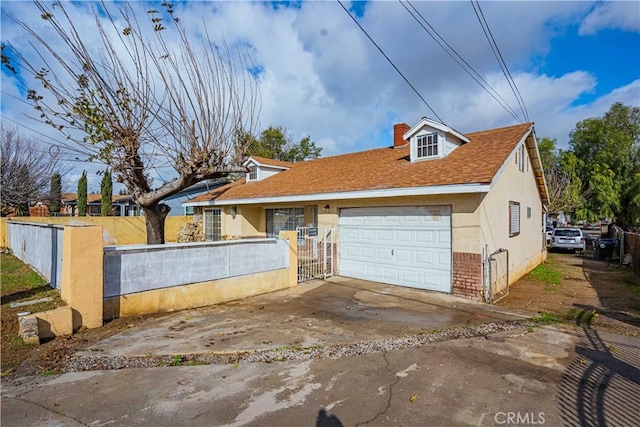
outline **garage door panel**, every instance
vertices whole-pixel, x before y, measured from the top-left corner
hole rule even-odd
[[[404,264],[411,265],[416,262],[416,257],[414,257],[414,251],[403,249],[399,249],[395,251],[395,253],[396,261],[401,264]]]
[[[449,292],[451,288],[451,254],[450,207],[416,206],[407,207],[380,207],[343,209],[340,213],[340,246],[339,250],[341,275],[399,285]]]

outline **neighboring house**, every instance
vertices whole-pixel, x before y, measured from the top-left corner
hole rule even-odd
[[[170,216],[178,216],[193,215],[193,207],[189,207],[183,208],[182,203],[201,194],[206,193],[216,188],[228,183],[228,180],[208,180],[197,183],[192,186],[164,199],[162,202],[171,207]],[[144,214],[142,208],[135,203],[132,195],[112,195],[113,212],[112,216],[139,216]],[[62,193],[62,204],[60,212],[60,216],[77,216],[77,193]],[[101,216],[101,194],[87,194],[87,216]]]
[[[203,194],[228,183],[228,180],[224,179],[225,180],[208,180],[199,182],[173,195],[163,199],[162,203],[167,204],[171,209],[168,215],[171,216],[188,216],[193,215],[195,209],[191,206],[183,207],[183,203],[201,194]]]
[[[290,230],[309,224],[336,229],[338,275],[439,291],[480,299],[488,282],[488,260],[492,254],[508,252],[508,281],[512,283],[538,265],[546,255],[544,225],[544,206],[549,202],[533,124],[523,124],[464,135],[441,123],[424,118],[412,128],[404,123],[394,126],[394,145],[390,147],[306,161],[294,164],[253,157],[244,162],[250,171],[245,178],[197,197],[182,205],[204,211],[205,233],[209,240],[232,237],[275,236],[281,229]]]
[[[112,195],[112,216],[139,216],[142,212],[141,208],[133,202],[133,196],[129,195]],[[60,211],[60,216],[78,216],[77,203],[78,205],[78,198],[77,193],[62,193],[62,203]],[[86,216],[101,216],[101,194],[87,194],[87,203]]]

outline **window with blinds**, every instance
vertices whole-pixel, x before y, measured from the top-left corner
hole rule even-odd
[[[509,236],[512,237],[516,236],[520,234],[520,203],[511,201],[509,203]]]

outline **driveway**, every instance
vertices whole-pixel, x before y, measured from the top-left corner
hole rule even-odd
[[[186,311],[153,320],[106,340],[76,358],[74,368],[96,368],[85,361],[97,360],[123,368],[131,361],[152,361],[149,367],[70,372],[59,376],[19,379],[2,386],[2,425],[118,426],[175,425],[204,426],[453,426],[546,425],[553,426],[640,425],[637,408],[640,397],[640,339],[569,326],[529,326],[520,313],[439,294],[338,278],[325,282],[308,283],[289,290],[207,309]],[[259,362],[251,357],[267,354],[284,356]],[[198,364],[211,355],[223,357]]]
[[[296,287],[238,301],[205,308],[178,312],[146,322],[129,331],[113,336],[88,349],[85,353],[95,355],[131,356],[154,355],[182,355],[202,353],[313,347],[347,344],[420,334],[452,327],[520,320],[528,316],[525,312],[487,305],[450,295],[339,277],[327,280],[302,283]]]

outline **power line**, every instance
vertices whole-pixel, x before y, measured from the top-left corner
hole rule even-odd
[[[422,96],[405,76],[398,68],[393,62],[384,52],[381,48],[371,37],[355,18],[342,3],[341,0],[337,0],[337,1],[343,9],[356,24],[367,37],[376,47],[380,52],[400,75],[416,94],[423,102],[441,123],[443,121],[435,111]]]
[[[473,80],[477,83],[500,105],[513,117],[520,122],[522,121],[513,109],[504,99],[472,66],[448,43],[416,8],[410,1],[406,1],[413,10],[415,14],[400,0],[399,2],[433,40],[459,65],[465,70]],[[414,15],[416,14],[421,18],[424,24]],[[426,23],[429,28],[425,28]]]
[[[526,120],[530,121],[523,99],[511,75],[494,38],[480,6],[478,0],[474,4],[474,0],[470,0],[477,18],[480,24],[492,50],[511,89],[521,109]]]

